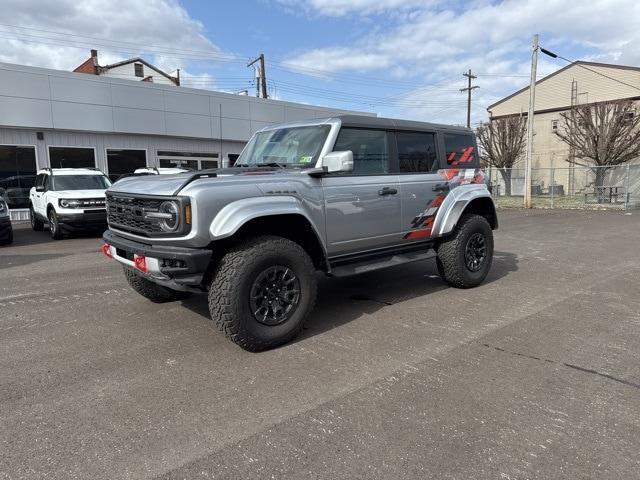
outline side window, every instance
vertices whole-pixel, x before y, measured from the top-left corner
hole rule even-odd
[[[43,184],[45,192],[46,191],[48,191],[50,187],[50,176],[45,174]]]
[[[344,151],[349,150],[353,151],[354,167],[353,174],[360,175],[384,174],[389,172],[389,158],[387,140],[387,132],[382,130],[371,130],[352,128],[342,128],[339,133],[333,151]]]
[[[473,136],[469,134],[456,134],[445,133],[444,138],[447,166],[456,166],[460,165],[467,166],[477,165],[477,156],[475,150],[475,144],[473,140]]]
[[[429,172],[437,169],[437,156],[436,149],[435,134],[429,133],[407,132],[400,132],[396,133],[399,163],[399,171],[402,173],[420,173]]]
[[[42,187],[44,184],[44,179],[45,175],[43,174],[39,174],[38,176],[37,174],[36,180],[35,187],[38,188]]]

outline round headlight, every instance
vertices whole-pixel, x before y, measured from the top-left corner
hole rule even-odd
[[[165,201],[160,205],[159,209],[159,213],[166,215],[166,218],[162,218],[160,221],[160,226],[163,231],[168,232],[174,232],[179,226],[179,211],[178,207],[175,202],[169,201]]]

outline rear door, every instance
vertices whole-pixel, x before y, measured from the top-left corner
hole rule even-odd
[[[398,175],[390,173],[390,145],[394,135],[384,130],[343,127],[339,132],[333,151],[353,151],[354,167],[353,172],[329,174],[322,179],[325,200],[327,246],[330,256],[345,254],[385,247],[402,242],[401,229],[401,205],[399,192]]]
[[[438,144],[436,132],[424,132],[398,131],[395,135],[397,150],[399,181],[401,197],[403,238],[408,241],[418,241],[430,238],[432,225],[439,206],[447,192],[447,182],[438,174],[439,164]]]

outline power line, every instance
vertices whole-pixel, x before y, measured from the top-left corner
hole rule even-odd
[[[159,45],[144,45],[137,42],[131,42],[120,40],[113,40],[85,35],[35,28],[2,23],[0,23],[0,26],[8,27],[25,30],[29,30],[68,37],[75,37],[88,39],[103,42],[109,42],[111,47],[117,44],[125,44],[137,47],[138,50],[145,50],[156,49],[169,50],[173,52],[180,52],[188,54],[203,55],[214,55],[238,61],[243,61],[234,54],[228,54],[217,52],[198,50],[179,49],[167,47]],[[35,35],[27,33],[1,30],[2,33],[13,33],[38,38],[58,40],[66,40],[66,38],[59,38]]]
[[[97,46],[114,49],[124,53],[137,53],[145,51],[170,58],[193,60],[214,60],[222,62],[244,63],[243,59],[235,54],[228,54],[210,51],[179,49],[155,45],[145,45],[134,42],[114,41],[102,38],[43,29],[0,23],[1,26],[52,34],[59,37],[54,37],[43,35],[36,35],[24,32],[19,32],[0,30],[0,33],[15,35],[11,37],[0,37],[5,39],[73,48],[81,48],[78,43],[89,46]],[[299,72],[304,72],[308,75],[341,79],[348,81],[358,81],[371,83],[372,79],[365,75],[332,72],[316,68],[293,65],[289,62],[270,60],[274,67],[294,73]],[[419,86],[421,83],[402,80],[386,80],[378,79],[373,82],[386,86],[395,85],[404,85]],[[61,38],[58,36],[69,37],[75,37],[80,40]],[[123,47],[122,44],[136,47],[134,51],[129,47]],[[20,37],[32,37],[32,40]]]

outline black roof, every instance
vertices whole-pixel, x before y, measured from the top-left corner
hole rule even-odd
[[[472,130],[462,126],[458,126],[406,120],[359,115],[346,114],[333,116],[330,118],[337,118],[341,120],[343,126],[360,127],[388,128],[406,130],[426,130],[430,131],[437,130],[446,130],[464,132],[469,132]]]

